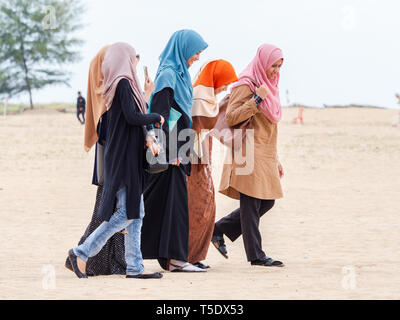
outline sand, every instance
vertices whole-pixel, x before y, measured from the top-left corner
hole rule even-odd
[[[284,109],[284,117],[279,128],[279,154],[286,174],[282,181],[285,195],[261,221],[264,248],[268,255],[285,262],[285,268],[252,267],[246,260],[241,237],[234,243],[227,240],[229,259],[225,259],[211,246],[207,261],[212,267],[206,274],[183,274],[165,273],[162,280],[142,280],[126,279],[122,276],[103,276],[87,279],[79,279],[63,266],[68,249],[76,245],[88,224],[94,205],[96,188],[90,184],[93,165],[93,150],[87,154],[82,150],[83,128],[73,114],[37,110],[0,119],[0,299],[399,299],[400,227],[399,209],[400,193],[400,127],[391,126],[399,111],[355,108],[318,110],[304,109],[305,125],[292,125],[291,120],[297,113],[297,108]],[[217,217],[222,217],[238,206],[238,202],[221,195],[217,195]],[[147,271],[159,271],[161,267],[154,261],[145,261]],[[216,165],[213,172],[216,186],[219,182],[221,167]],[[214,159],[221,155],[216,151]]]

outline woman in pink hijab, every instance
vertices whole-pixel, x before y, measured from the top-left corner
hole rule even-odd
[[[224,234],[233,242],[242,234],[247,258],[251,265],[274,267],[282,267],[283,263],[268,257],[262,249],[262,242],[259,227],[260,218],[274,206],[275,200],[283,197],[280,180],[283,176],[283,169],[278,159],[277,152],[277,144],[278,124],[281,119],[282,113],[279,94],[279,86],[280,69],[283,63],[282,51],[274,45],[264,44],[258,48],[256,56],[239,76],[239,81],[233,85],[226,113],[226,121],[229,126],[234,127],[248,120],[247,129],[253,129],[254,136],[248,131],[240,148],[232,148],[232,164],[224,164],[220,187],[220,192],[231,198],[240,200],[240,207],[225,217],[216,222],[212,239],[212,243],[224,257],[228,258],[224,237]]]

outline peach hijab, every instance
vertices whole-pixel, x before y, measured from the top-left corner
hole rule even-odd
[[[101,116],[111,107],[118,83],[123,78],[128,80],[132,89],[134,99],[142,113],[147,113],[147,104],[140,90],[140,84],[138,78],[134,69],[133,64],[136,58],[136,52],[134,48],[128,44],[120,42],[103,47],[91,62],[89,72],[87,99],[87,117],[85,125],[85,132],[84,147],[87,152],[98,141],[97,128]]]
[[[90,64],[88,80],[86,115],[84,139],[84,148],[87,153],[98,140],[97,129],[98,124],[101,117],[106,111],[105,101],[102,96],[103,90],[103,80],[104,78],[101,69],[105,54],[110,45],[107,45],[102,48],[93,59]]]

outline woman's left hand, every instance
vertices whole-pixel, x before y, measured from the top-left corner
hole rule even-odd
[[[284,172],[283,167],[279,161],[278,162],[278,169],[280,178],[283,178],[284,174]]]
[[[146,102],[149,102],[149,100],[153,91],[154,91],[155,87],[154,83],[150,78],[146,78],[144,86],[144,92],[145,90],[144,97]]]
[[[154,91],[155,87],[154,83],[149,77],[145,79],[144,90],[147,94],[147,92],[150,94]]]
[[[154,126],[157,128],[159,128],[164,124],[165,120],[163,116],[161,114],[160,117],[161,118],[160,122],[155,124]]]

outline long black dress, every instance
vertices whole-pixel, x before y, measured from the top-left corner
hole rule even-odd
[[[98,186],[95,205],[91,220],[84,234],[79,241],[78,245],[82,244],[87,238],[104,220],[98,213],[100,204],[102,199],[103,187],[98,182],[99,178],[97,174],[98,158],[98,144],[105,146],[109,131],[115,132],[115,126],[118,122],[116,118],[120,119],[121,116],[126,117],[131,117],[143,116],[136,114],[139,112],[137,106],[130,96],[130,87],[126,80],[121,80],[117,88],[116,94],[114,101],[118,106],[114,108],[114,102],[111,109],[103,115],[98,126],[98,134],[99,138],[96,147],[95,160],[93,174],[92,183]],[[88,276],[119,274],[126,274],[125,250],[124,237],[123,233],[117,233],[110,238],[97,255],[88,259],[86,266],[86,272]],[[144,124],[158,122],[160,118],[159,115],[152,114],[150,115],[144,115]],[[144,142],[143,128],[136,132],[139,137],[136,142],[142,146]],[[135,161],[139,155],[135,154],[128,157],[128,161]],[[138,171],[140,170],[139,174],[142,174],[142,160],[139,159]],[[72,269],[68,256],[65,263],[67,268]],[[114,121],[114,125],[111,124],[111,129],[108,125],[110,116]],[[109,115],[111,110],[114,110],[114,115]]]
[[[188,234],[189,228],[188,201],[186,179],[186,175],[190,175],[190,162],[184,165],[176,166],[170,165],[167,171],[156,174],[147,174],[144,192],[145,212],[145,216],[143,220],[141,244],[142,255],[144,259],[158,259],[161,266],[165,269],[167,259],[174,259],[183,261],[187,261],[188,257]],[[154,95],[151,107],[153,112],[161,114],[165,120],[169,118],[171,107],[180,112],[182,115],[173,129],[178,136],[181,131],[190,127],[190,118],[183,112],[174,99],[173,89],[169,88],[165,88]],[[168,159],[171,151],[168,147],[169,139],[170,135],[167,120],[163,128],[164,132],[167,138],[166,151]],[[188,142],[190,138],[188,138],[184,141],[178,142],[177,147],[179,148]]]

